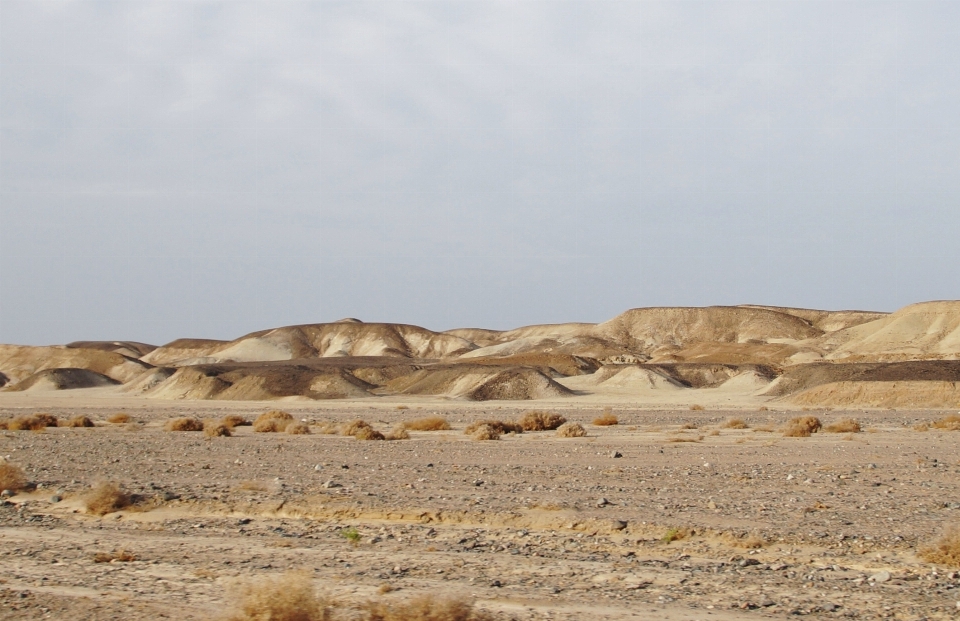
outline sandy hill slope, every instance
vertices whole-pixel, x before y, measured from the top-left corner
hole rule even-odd
[[[865,360],[884,361],[957,358],[960,354],[960,301],[939,301],[911,305],[882,318],[830,334],[821,340],[821,346],[830,352],[828,358],[834,360],[852,361]]]
[[[141,358],[156,349],[156,346],[144,343],[129,341],[76,341],[68,344],[64,347],[78,349],[92,349],[116,353],[133,358]]]
[[[16,383],[40,371],[49,369],[68,368],[85,369],[99,373],[118,381],[125,382],[137,376],[151,366],[141,361],[116,353],[93,349],[84,349],[60,347],[39,347],[8,345],[0,345],[0,371],[12,382]]]
[[[103,374],[86,369],[74,368],[59,368],[40,371],[11,386],[6,387],[2,390],[13,392],[64,390],[111,386],[119,385],[121,383]]]
[[[185,343],[177,341],[159,348],[143,358],[153,364],[174,364],[178,365],[204,363],[290,360],[326,357],[369,356],[384,356],[433,359],[454,356],[467,352],[476,346],[461,337],[431,331],[420,327],[400,324],[364,323],[355,320],[324,324],[314,324],[284,327],[251,333],[232,341],[199,342],[195,340]]]
[[[827,311],[819,310],[746,304],[739,307],[746,308],[754,308],[770,310],[796,316],[807,321],[814,327],[824,332],[833,332],[883,318],[890,314],[881,312],[852,310],[838,311]]]
[[[536,369],[521,367],[502,367],[487,365],[473,365],[460,364],[421,369],[409,375],[398,378],[386,384],[386,390],[395,394],[439,396],[477,401],[498,400],[523,400],[562,397],[572,394],[568,389]]]

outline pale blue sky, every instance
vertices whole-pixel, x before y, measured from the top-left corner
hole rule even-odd
[[[82,339],[129,339],[160,343],[182,336],[232,338],[256,329],[353,317],[444,329],[463,326],[505,328],[540,322],[601,321],[633,306],[749,303],[891,310],[915,301],[960,297],[960,3],[909,1],[522,1],[253,2],[0,0],[0,342],[43,344]]]

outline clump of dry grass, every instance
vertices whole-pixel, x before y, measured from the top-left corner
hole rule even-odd
[[[949,415],[934,422],[930,425],[935,428],[943,430],[956,431],[960,430],[960,416],[954,415]]]
[[[513,433],[518,434],[523,432],[523,428],[519,424],[497,420],[483,420],[476,421],[467,426],[464,432],[467,435],[474,435],[477,430],[480,427],[485,425],[494,429],[499,434]]]
[[[525,431],[535,431],[554,430],[566,422],[566,418],[558,414],[546,411],[532,410],[523,413],[517,424]]]
[[[792,419],[786,423],[783,429],[783,437],[808,437],[820,430],[822,426],[821,422],[816,416],[807,416],[797,417]]]
[[[861,432],[861,425],[855,419],[845,418],[830,424],[823,427],[823,431],[830,433],[857,433]]]
[[[754,432],[759,432],[772,433],[775,429],[774,425],[768,424],[759,425],[754,428]]]
[[[125,508],[133,502],[131,496],[127,493],[115,482],[101,482],[95,486],[83,496],[83,502],[88,512],[101,516]]]
[[[223,423],[222,421],[212,420],[208,420],[203,423],[203,431],[205,436],[209,438],[218,437],[229,437],[232,435],[231,428]]]
[[[499,431],[496,427],[486,424],[481,424],[474,427],[472,433],[470,434],[473,439],[478,441],[499,440],[501,435]]]
[[[27,479],[22,469],[14,464],[0,460],[0,491],[9,490],[13,492],[27,488]]]
[[[671,437],[666,439],[667,442],[674,443],[682,443],[684,442],[697,443],[702,441],[704,437],[702,434],[697,436],[677,436]]]
[[[11,420],[6,421],[6,429],[13,431],[40,431],[48,427],[56,427],[58,424],[58,420],[54,415],[43,413],[38,413],[33,415],[16,417]]]
[[[121,548],[110,553],[100,552],[95,554],[93,559],[95,563],[116,562],[131,562],[137,560],[136,556]]]
[[[107,418],[107,422],[117,424],[122,424],[131,422],[132,418],[128,414],[120,412],[122,413],[116,413],[112,415]]]
[[[255,432],[266,433],[283,432],[286,428],[295,419],[289,413],[277,410],[272,410],[259,415],[252,425]]]
[[[725,420],[720,426],[721,428],[730,429],[745,429],[750,428],[744,420],[740,418],[730,417]]]
[[[78,415],[60,424],[65,427],[76,428],[95,427],[94,422],[87,416]]]
[[[580,423],[574,422],[567,422],[560,426],[556,431],[556,435],[559,437],[569,438],[580,437],[585,437],[587,433],[584,427]]]
[[[953,526],[946,529],[941,537],[930,545],[924,547],[919,550],[919,556],[928,562],[955,567],[960,567],[960,528]]]
[[[421,431],[433,431],[450,430],[451,426],[446,419],[440,416],[429,416],[416,419],[402,423],[406,430]]]
[[[397,440],[405,440],[410,438],[410,435],[407,430],[403,423],[398,423],[385,437],[386,440],[394,441]]]
[[[766,406],[762,406],[758,408],[758,411],[769,411],[769,408]]]
[[[705,407],[701,405],[697,404],[693,404],[688,408],[692,411],[704,411]]]
[[[366,441],[376,441],[385,440],[386,438],[382,433],[369,426],[358,428],[354,434],[352,434],[357,440]]]
[[[688,423],[681,424],[680,429],[687,430],[694,430],[699,429],[699,424],[695,423]]]
[[[492,616],[474,608],[473,604],[465,600],[424,595],[405,602],[371,601],[365,607],[366,616],[364,621],[493,621]]]
[[[242,416],[233,414],[222,417],[221,423],[228,427],[233,428],[241,426],[251,426],[252,422]]]
[[[303,422],[294,422],[289,424],[288,424],[285,430],[286,433],[294,435],[304,435],[312,433],[308,424]]]
[[[618,418],[608,409],[593,420],[592,424],[596,426],[612,426],[620,424]]]
[[[170,432],[177,432],[181,431],[185,432],[202,431],[204,430],[204,423],[198,419],[189,417],[178,417],[180,418],[171,419],[166,422],[164,426],[164,430]]]
[[[755,533],[751,533],[740,537],[735,536],[731,537],[730,542],[733,546],[748,549],[757,549],[765,547],[767,545],[767,541],[761,536]]]
[[[237,594],[239,601],[236,610],[225,617],[225,621],[328,621],[333,617],[327,599],[318,596],[308,575],[303,572],[290,572],[276,578],[266,579],[247,585]]]

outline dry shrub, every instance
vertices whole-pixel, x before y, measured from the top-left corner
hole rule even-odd
[[[471,434],[472,438],[479,441],[494,440],[499,440],[501,434],[500,433],[497,428],[487,424],[480,424],[474,428]]]
[[[129,423],[132,419],[128,414],[124,413],[117,413],[112,415],[107,418],[107,422],[117,424]]]
[[[731,542],[733,546],[748,549],[757,549],[765,547],[767,545],[767,541],[761,536],[755,533],[751,533],[742,537],[734,537]]]
[[[226,621],[327,621],[332,618],[332,612],[327,601],[316,594],[309,576],[304,572],[290,572],[276,578],[266,579],[247,585],[239,594],[239,603],[236,610],[226,617]]]
[[[730,429],[746,429],[750,427],[747,424],[743,419],[731,417],[727,419],[721,424],[721,428]]]
[[[960,528],[954,526],[948,528],[938,540],[931,545],[921,548],[919,552],[920,557],[929,562],[944,565],[955,567],[960,567]]]
[[[667,438],[666,441],[672,443],[679,443],[686,442],[697,443],[702,441],[704,437],[703,434],[695,437],[691,436],[678,436]]]
[[[286,430],[285,428],[286,433],[294,435],[304,435],[312,433],[308,424],[303,422],[295,422],[287,425]]]
[[[366,616],[363,621],[492,621],[493,617],[486,613],[475,609],[472,603],[463,600],[451,598],[442,598],[430,595],[424,595],[405,602],[395,602],[373,601],[368,603],[365,607]]]
[[[5,461],[0,461],[0,491],[6,490],[17,491],[27,488],[27,479],[22,469],[15,465]]]
[[[483,420],[476,421],[467,426],[464,432],[467,435],[474,435],[478,428],[485,425],[490,427],[496,430],[498,434],[514,433],[518,434],[523,432],[523,428],[519,424],[497,420]]]
[[[221,419],[221,423],[226,426],[231,428],[242,426],[251,426],[252,422],[242,416],[234,414],[225,416]]]
[[[834,433],[857,433],[861,432],[861,427],[858,421],[850,418],[846,418],[822,427],[825,432]]]
[[[915,431],[924,432],[928,431],[930,427],[928,423],[924,422],[916,424],[911,428]]]
[[[136,556],[120,548],[111,553],[100,552],[95,554],[93,561],[96,563],[115,562],[131,562],[137,560]]]
[[[705,407],[701,405],[697,404],[692,404],[689,409],[693,411],[704,411]]]
[[[404,424],[398,423],[385,437],[386,440],[405,440],[410,438],[410,434],[408,432]]]
[[[398,410],[408,410],[409,408],[409,406],[403,405],[399,405],[395,408]]]
[[[774,425],[768,424],[763,425],[755,426],[754,431],[759,432],[772,433],[775,429]]]
[[[366,441],[377,441],[386,439],[383,434],[369,426],[367,427],[363,427],[358,429],[354,436],[357,440]]]
[[[340,431],[341,435],[348,436],[355,436],[362,429],[368,429],[373,427],[370,424],[363,420],[357,419],[343,425]]]
[[[762,406],[758,408],[758,411],[769,411],[769,408],[766,406]]]
[[[687,430],[694,430],[699,429],[699,425],[696,423],[685,423],[680,426],[680,429]]]
[[[592,421],[592,424],[596,426],[611,426],[618,425],[619,421],[617,417],[609,411],[604,411],[603,413]]]
[[[283,411],[276,410],[272,410],[259,415],[252,425],[255,432],[265,433],[280,432],[284,431],[288,425],[294,420],[293,416]]]
[[[76,416],[61,424],[65,427],[78,428],[94,427],[95,426],[93,422],[89,417],[80,415],[81,416]]]
[[[102,516],[124,508],[130,505],[132,501],[131,496],[122,490],[122,489],[116,482],[101,482],[92,488],[83,498],[84,505],[89,513]]]
[[[203,423],[203,429],[205,436],[210,438],[217,437],[229,437],[232,435],[231,428],[226,425],[221,421],[213,420],[208,420]]]
[[[821,422],[817,417],[811,416],[804,416],[794,418],[787,422],[783,429],[783,437],[808,437],[820,430],[822,426]]]
[[[450,430],[451,427],[446,419],[440,416],[429,416],[405,422],[403,425],[407,430],[422,431],[433,431]]]
[[[578,437],[584,437],[588,434],[585,429],[581,424],[574,422],[566,422],[557,429],[556,435],[559,437],[569,438]]]
[[[200,431],[204,431],[204,423],[198,419],[187,417],[178,417],[180,418],[171,419],[166,422],[164,426],[165,431],[173,432],[182,431],[187,432]]]
[[[558,414],[550,412],[533,410],[524,413],[518,422],[521,428],[525,431],[534,431],[555,430],[567,421],[565,418]]]
[[[936,421],[931,424],[932,427],[943,430],[957,431],[960,430],[960,416],[954,415],[950,415]]]
[[[55,427],[59,424],[56,417],[50,414],[40,413],[26,416],[20,416],[8,421],[6,427],[12,431],[39,431],[49,427]]]

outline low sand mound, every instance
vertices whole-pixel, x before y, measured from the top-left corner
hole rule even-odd
[[[751,394],[766,390],[772,381],[772,378],[753,370],[749,370],[739,374],[722,383],[717,389],[739,394]]]
[[[0,371],[14,383],[21,381],[40,371],[51,369],[63,369],[67,368],[84,369],[98,373],[120,382],[127,382],[152,367],[144,362],[115,353],[93,349],[85,349],[61,347],[40,347],[5,345],[0,345]]]
[[[16,392],[31,391],[52,391],[114,386],[121,383],[105,375],[86,369],[76,368],[59,368],[40,371],[11,386],[4,388],[4,391]]]
[[[821,385],[788,397],[787,401],[794,404],[808,406],[837,407],[927,408],[960,408],[960,382],[924,381],[873,382],[865,381],[843,381]]]
[[[394,393],[416,395],[429,395],[480,401],[493,400],[524,400],[559,397],[571,394],[569,390],[536,369],[521,367],[505,369],[491,366],[458,364],[425,368],[388,383],[384,388]]]
[[[618,388],[636,390],[680,390],[686,387],[674,379],[663,374],[654,369],[632,365],[605,365],[596,373],[589,377],[591,385],[608,388]]]
[[[126,341],[77,341],[66,345],[67,348],[82,349],[91,349],[116,353],[133,358],[140,358],[158,348],[153,345],[138,342]]]
[[[917,304],[908,306],[880,319],[830,334],[821,339],[821,346],[830,351],[828,359],[848,361],[890,361],[956,358],[960,355],[960,301],[943,301]]]
[[[685,386],[693,388],[714,388],[722,385],[731,379],[747,372],[752,372],[771,381],[777,376],[776,370],[770,366],[749,364],[745,365],[723,364],[687,363],[677,363],[675,364],[664,364],[648,365],[662,374],[672,378]]]
[[[168,379],[176,372],[176,369],[171,367],[156,367],[145,372],[123,385],[120,391],[135,394],[140,394],[149,391]]]
[[[148,397],[165,399],[263,400],[271,400],[295,397],[310,399],[329,399],[370,397],[369,389],[375,387],[355,377],[347,370],[334,367],[312,367],[300,365],[241,366],[225,365],[200,365],[179,368],[169,378],[143,393]]]

